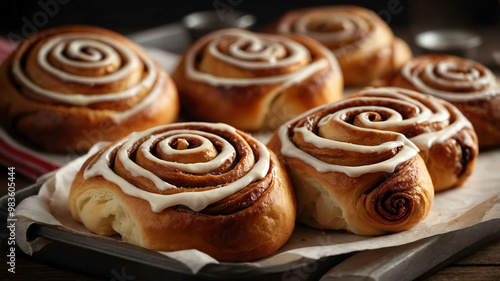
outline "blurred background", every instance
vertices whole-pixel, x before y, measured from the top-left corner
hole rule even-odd
[[[234,9],[243,11],[256,15],[260,24],[265,24],[271,22],[279,16],[292,9],[311,6],[349,4],[366,7],[377,12],[393,26],[413,26],[418,25],[422,27],[428,25],[444,27],[495,25],[500,21],[500,1],[496,0],[359,0],[346,1],[304,0],[298,1],[274,0],[223,0],[187,1],[178,0],[172,1],[151,0],[131,1],[118,1],[114,0],[100,1],[54,0],[0,0],[0,32],[5,34],[12,31],[19,32],[25,22],[23,18],[33,20],[36,13],[43,9],[42,5],[51,6],[47,3],[57,3],[58,11],[49,16],[44,28],[68,24],[82,23],[99,26],[111,29],[123,29],[138,30],[178,21],[185,15],[197,11],[219,9],[229,12]],[[389,10],[391,5],[397,6],[397,10],[401,9],[401,12],[393,13],[389,20],[383,10]],[[45,21],[43,16],[38,14],[39,22]]]
[[[348,4],[361,6],[371,9],[382,17],[393,29],[395,34],[408,42],[417,55],[419,50],[414,43],[415,35],[425,30],[445,28],[461,28],[475,31],[482,37],[483,45],[479,52],[472,57],[494,70],[500,70],[498,65],[494,62],[492,53],[496,50],[500,51],[500,0],[368,0],[336,1],[314,0],[307,1],[265,0],[223,0],[187,1],[180,0],[170,1],[152,0],[130,1],[118,1],[114,0],[102,1],[54,0],[0,0],[0,34],[14,41],[20,41],[24,38],[32,36],[36,31],[68,24],[83,24],[94,25],[110,29],[127,35],[150,28],[180,21],[184,16],[197,11],[210,10],[222,15],[228,15],[238,10],[255,16],[257,20],[254,30],[262,30],[289,10],[312,6]]]

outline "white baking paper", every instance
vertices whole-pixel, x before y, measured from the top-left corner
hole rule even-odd
[[[490,219],[500,218],[500,150],[480,152],[475,171],[464,186],[437,194],[433,205],[427,218],[411,229],[398,233],[375,237],[369,236],[362,236],[340,231],[323,231],[300,225],[297,225],[290,239],[278,252],[271,256],[257,261],[245,263],[251,266],[262,267],[282,264],[297,260],[304,257],[313,259],[352,252],[402,245],[428,237],[468,227]],[[69,212],[67,201],[70,187],[74,176],[88,156],[82,156],[59,170],[47,180],[40,190],[39,195],[30,197],[22,201],[17,208],[17,215],[20,223],[16,235],[18,244],[23,251],[30,254],[44,246],[47,241],[43,239],[32,241],[26,241],[26,230],[31,223],[40,223],[58,226],[68,231],[76,232],[85,235],[93,235],[82,225],[74,221]],[[207,264],[219,262],[209,256],[196,250],[188,250],[166,253],[162,253],[185,264],[195,273]],[[105,144],[100,143],[87,155],[90,155]]]

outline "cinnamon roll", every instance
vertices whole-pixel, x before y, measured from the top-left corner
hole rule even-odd
[[[266,146],[248,135],[225,124],[201,123],[179,123],[154,128],[133,134],[102,149],[86,161],[74,179],[69,197],[69,207],[74,218],[82,222],[89,230],[100,235],[120,234],[125,241],[158,251],[174,251],[186,249],[198,249],[221,261],[249,261],[272,254],[289,239],[295,224],[295,200],[290,181],[283,166]]]
[[[292,11],[281,17],[275,25],[270,28],[271,32],[287,35],[292,34],[304,35],[319,41],[327,47],[337,57],[343,73],[346,86],[363,86],[368,85],[375,80],[387,77],[391,73],[397,70],[412,57],[411,49],[404,41],[396,37],[388,25],[375,13],[362,7],[352,6],[329,6],[310,8]]]
[[[177,117],[179,104],[176,87],[169,77],[145,51],[121,35],[101,28],[85,26],[67,26],[41,32],[24,42],[0,68],[0,106],[3,124],[9,132],[22,141],[47,151],[87,151],[95,142],[116,140],[135,130],[142,130],[158,125],[173,122]]]
[[[474,61],[447,55],[426,55],[413,59],[403,66],[400,72],[388,79],[387,85],[415,90],[447,100],[456,106],[472,123],[479,139],[479,147],[483,148],[500,145],[500,87],[497,83],[495,75],[486,67]]]
[[[178,87],[183,110],[193,118],[208,121],[226,123],[243,130],[256,130],[267,127],[275,128],[294,117],[316,106],[332,102],[341,98],[343,86],[342,74],[333,55],[319,43],[311,39],[299,36],[287,36],[260,34],[238,29],[225,29],[210,34],[202,38],[186,51],[173,76]]]
[[[414,225],[426,217],[433,201],[434,191],[459,185],[472,173],[477,153],[477,140],[471,125],[455,107],[445,101],[408,90],[396,88],[378,88],[364,90],[344,100],[314,109],[282,126],[275,132],[268,145],[287,166],[297,195],[298,213],[299,220],[313,227],[335,229],[344,229],[361,235],[373,235],[404,230]]]

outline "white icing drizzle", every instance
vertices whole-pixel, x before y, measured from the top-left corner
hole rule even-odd
[[[339,172],[344,173],[351,177],[357,177],[366,173],[383,172],[393,173],[396,166],[412,158],[421,150],[428,151],[434,143],[444,141],[465,127],[473,128],[470,122],[454,106],[450,107],[457,119],[453,123],[438,131],[421,134],[408,140],[403,134],[391,131],[391,128],[427,122],[439,122],[449,120],[450,112],[439,102],[435,102],[435,111],[433,111],[420,102],[417,98],[423,94],[398,88],[379,88],[364,90],[359,93],[364,96],[344,100],[331,104],[322,106],[309,111],[280,127],[278,135],[282,145],[281,152],[284,156],[297,158],[310,165],[320,172]],[[396,140],[370,146],[343,142],[324,138],[315,134],[304,126],[294,128],[294,133],[302,133],[304,141],[319,148],[327,148],[364,153],[371,153],[375,152],[382,153],[401,146],[401,149],[395,156],[379,163],[361,166],[344,166],[326,163],[296,147],[288,135],[288,126],[301,120],[315,112],[329,108],[346,105],[358,101],[372,101],[370,100],[389,101],[415,108],[415,115],[406,119],[398,112],[391,108],[373,105],[367,106],[348,107],[326,115],[318,123],[319,128],[333,121],[352,127],[360,131],[373,131],[381,133],[391,132],[397,136]],[[343,121],[348,112],[358,112],[359,119],[367,128],[359,127]],[[368,114],[374,112],[383,112],[389,117],[382,121],[373,122],[368,119]]]
[[[124,77],[137,67],[140,57],[148,71],[147,75],[143,78],[141,82],[126,90],[114,93],[94,95],[79,94],[64,94],[42,88],[31,81],[24,72],[18,60],[13,60],[12,71],[13,75],[25,86],[34,92],[49,99],[76,106],[86,106],[94,103],[125,99],[136,95],[145,87],[150,88],[153,84],[158,74],[158,71],[155,64],[148,56],[141,53],[135,53],[118,41],[105,36],[87,33],[68,33],[57,36],[50,40],[42,47],[37,55],[38,62],[43,69],[55,76],[66,81],[91,85],[114,82]],[[67,65],[84,68],[92,68],[107,65],[116,59],[124,57],[125,64],[119,62],[120,68],[116,72],[100,77],[89,77],[79,76],[65,72],[52,66],[48,61],[48,53],[51,52],[58,61]],[[69,56],[82,60],[83,61],[71,60],[62,54],[67,43]],[[89,54],[82,52],[82,48],[89,48]]]
[[[115,173],[110,167],[110,160],[112,151],[118,148],[116,156],[127,170],[134,176],[142,176],[152,181],[160,191],[177,187],[164,181],[151,172],[141,167],[128,157],[128,149],[144,137],[152,136],[139,147],[144,153],[154,138],[187,136],[197,138],[214,137],[220,140],[221,138],[210,133],[199,130],[188,130],[180,129],[157,134],[156,132],[164,130],[179,124],[153,128],[139,133],[133,133],[123,140],[109,147],[103,154],[88,165],[84,172],[84,179],[98,176],[102,176],[107,180],[117,185],[125,194],[148,201],[153,212],[160,212],[166,208],[178,205],[184,205],[195,211],[203,210],[207,206],[231,195],[237,192],[253,182],[265,178],[270,168],[270,153],[262,143],[256,140],[259,158],[250,171],[240,178],[228,184],[214,189],[194,192],[184,192],[166,195],[148,192],[136,187]],[[186,171],[205,171],[209,167],[217,167],[223,164],[227,158],[234,152],[234,148],[224,148],[219,156],[210,161],[212,163],[191,163],[189,168],[185,165],[152,158],[157,162],[172,164],[177,168]],[[239,134],[234,128],[225,124],[199,123],[185,123],[195,125],[208,127],[233,134]],[[190,153],[190,148],[183,153]],[[228,142],[224,140],[225,146]]]
[[[167,145],[168,141],[180,137],[194,137],[200,139],[206,148],[211,142],[206,138],[201,138],[198,136],[202,136],[214,138],[223,143],[223,150],[213,159],[209,161],[200,163],[180,163],[158,159],[149,151],[155,138],[151,138],[143,143],[139,148],[148,160],[157,162],[180,170],[184,172],[198,174],[207,173],[216,169],[233,156],[236,152],[233,146],[226,140],[212,133],[198,132],[194,132],[190,130],[173,130],[154,136],[157,137],[169,136],[165,140],[161,141],[159,145],[163,152],[171,154],[193,153],[195,149],[185,150],[176,150]],[[201,150],[203,148],[200,147],[197,149]]]
[[[143,110],[147,106],[155,102],[165,86],[166,80],[166,73],[160,72],[157,79],[156,83],[150,91],[148,95],[144,98],[136,105],[127,110],[115,113],[115,121],[119,122],[128,118]]]
[[[402,135],[398,136],[396,141],[384,144],[380,147],[391,149],[397,147],[403,148],[393,157],[379,163],[360,166],[345,166],[326,163],[315,157],[299,149],[288,139],[286,126],[282,126],[279,130],[278,135],[282,144],[281,151],[284,156],[297,158],[312,166],[320,173],[333,172],[337,172],[344,173],[351,177],[357,177],[368,173],[383,172],[392,173],[397,165],[414,157],[418,152],[418,148],[411,143],[407,138]],[[345,144],[339,146],[340,142],[330,140],[322,138],[312,138],[314,134],[306,129],[301,131],[310,143],[318,147],[326,147],[342,149],[353,151],[364,150],[364,151],[373,149],[375,147],[369,146],[360,150],[361,145]],[[334,145],[333,147],[327,145]]]
[[[199,40],[186,55],[186,76],[190,79],[207,83],[213,86],[244,86],[264,84],[274,84],[283,83],[288,86],[294,83],[298,83],[311,76],[319,70],[329,66],[335,71],[340,71],[335,58],[330,53],[326,52],[327,59],[319,59],[309,64],[294,72],[270,77],[244,78],[230,78],[218,77],[208,73],[199,72],[196,68],[195,59],[201,48],[206,45],[210,54],[216,58],[241,68],[250,69],[261,69],[281,67],[295,64],[306,57],[310,57],[310,53],[303,45],[290,39],[279,36],[251,33],[247,31],[235,29],[227,29],[215,32]],[[238,38],[229,48],[229,55],[220,52],[217,47],[220,41],[228,36]],[[285,53],[289,53],[287,57],[280,59]],[[245,51],[240,47],[248,46]]]
[[[338,10],[318,11],[312,11],[305,13],[291,25],[285,24],[278,25],[278,32],[282,34],[287,34],[296,33],[315,39],[322,43],[333,42],[340,43],[350,41],[356,36],[362,35],[360,39],[356,40],[352,43],[343,45],[336,49],[330,50],[337,56],[343,55],[347,51],[357,49],[361,42],[360,40],[365,41],[370,34],[372,34],[369,20],[361,15]],[[333,25],[342,27],[335,30],[327,31],[316,31],[309,28],[313,23],[318,21],[325,25]]]
[[[440,143],[444,141],[452,136],[464,128],[473,128],[469,121],[454,105],[451,109],[457,117],[457,119],[446,127],[438,131],[421,134],[416,136],[409,139],[418,146],[422,150],[428,151],[434,143]]]
[[[371,153],[375,152],[380,153],[408,144],[408,142],[406,142],[399,135],[396,141],[384,143],[372,146],[349,143],[328,139],[322,137],[312,133],[305,127],[294,128],[294,132],[303,134],[303,138],[305,142],[312,144],[316,147],[321,148],[331,148],[340,149],[348,151],[354,151],[364,153]],[[338,114],[334,113],[327,116],[322,119],[318,124],[321,128],[322,124],[322,121],[327,118],[337,119],[339,122]],[[371,129],[357,128],[358,130],[363,131],[372,131]],[[384,131],[376,130],[380,132],[385,133]]]
[[[46,56],[53,47],[52,53],[57,60],[64,64],[80,68],[95,68],[108,65],[114,62],[120,64],[121,64],[121,58],[115,50],[107,45],[97,41],[87,40],[81,40],[75,39],[69,43],[67,48],[63,38],[56,38],[57,40],[50,41],[42,47],[38,56],[38,62],[43,64],[41,66],[52,74],[62,78],[62,76],[56,75],[62,71],[56,69],[56,72],[53,71],[54,67],[49,64]],[[133,56],[129,55],[133,60],[135,65],[137,66],[137,58]],[[71,59],[67,58],[64,54],[65,49],[67,50],[67,54]],[[87,53],[81,51],[85,48],[88,48]],[[81,79],[81,76],[73,76],[73,78]],[[67,75],[63,71],[62,75]],[[104,56],[101,52],[105,54]]]
[[[367,94],[371,96],[388,95],[396,99],[410,102],[417,106],[422,112],[411,118],[403,120],[398,123],[376,122],[370,124],[377,126],[387,123],[390,126],[414,124],[419,124],[423,122],[429,122],[431,123],[444,121],[450,118],[451,115],[447,108],[440,102],[435,102],[433,105],[437,111],[433,112],[427,107],[417,100],[420,94],[409,90],[404,90],[399,88],[385,87],[387,88],[370,89],[362,91],[359,94]],[[420,150],[428,151],[433,144],[445,141],[463,128],[473,128],[471,123],[469,121],[455,106],[451,106],[450,108],[456,118],[453,123],[452,123],[440,130],[421,134],[409,139],[418,146]],[[367,97],[362,97],[362,99],[367,99]],[[397,93],[399,92],[404,93],[404,94]]]
[[[80,33],[82,34],[64,34],[53,38],[48,41],[41,47],[37,56],[37,60],[41,68],[53,75],[63,80],[71,82],[86,84],[103,84],[113,82],[123,78],[139,65],[139,58],[128,48],[121,43],[108,37],[94,34]],[[48,61],[48,53],[53,50],[54,46],[63,46],[68,43],[70,47],[80,49],[79,55],[83,47],[98,49],[106,57],[112,56],[119,57],[118,52],[124,57],[125,64],[116,72],[100,77],[87,77],[70,74],[52,66]],[[88,61],[81,61],[76,65],[82,65],[86,64],[92,67],[96,67],[95,56],[92,56],[94,60]],[[60,61],[63,56],[62,52],[54,52],[54,57]],[[113,47],[108,47],[108,45]]]
[[[436,62],[430,62],[420,71],[424,71],[426,76],[434,82],[444,87],[448,87],[462,90],[456,92],[450,91],[445,91],[434,88],[429,85],[420,78],[420,72],[418,66],[421,62],[417,59],[410,61],[404,65],[401,71],[404,78],[413,84],[421,92],[429,94],[451,101],[457,102],[483,98],[497,94],[499,90],[496,81],[495,75],[488,68],[482,67],[485,74],[481,75],[481,71],[477,69],[478,65],[472,61],[464,60],[457,62],[457,59],[447,59]],[[464,92],[463,90],[468,88],[478,89],[486,85],[491,85],[484,90],[478,91]]]
[[[309,51],[303,46],[295,41],[289,40],[279,41],[272,37],[261,35],[258,37],[253,34],[245,32],[239,32],[237,41],[230,46],[228,55],[219,51],[218,46],[220,40],[213,40],[208,44],[208,49],[211,54],[218,59],[237,66],[248,69],[256,69],[281,67],[294,64],[299,62],[305,57],[310,55]],[[288,49],[291,55],[280,60],[279,58],[286,55]],[[242,50],[242,47],[249,44],[248,51]],[[236,36],[234,33],[224,34],[229,35]],[[256,60],[266,60],[264,61],[254,61]]]

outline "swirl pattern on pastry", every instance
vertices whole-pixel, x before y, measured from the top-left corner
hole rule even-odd
[[[280,34],[297,34],[304,35],[319,41],[332,51],[334,55],[338,58],[343,72],[346,85],[351,86],[368,85],[372,80],[382,78],[398,69],[411,58],[411,52],[406,43],[395,37],[387,24],[375,13],[361,7],[351,6],[333,6],[331,7],[318,7],[292,11],[283,16],[271,30]]]
[[[269,124],[268,116],[278,118],[279,124],[315,106],[339,99],[343,85],[341,73],[335,58],[318,43],[310,39],[261,34],[235,29],[226,29],[209,34],[194,44],[185,54],[174,75],[174,79],[178,85],[181,96],[181,102],[189,114],[204,120],[224,122],[242,129],[256,130]],[[217,103],[218,112],[213,111],[211,107]],[[306,85],[312,85],[311,89],[307,89]]]
[[[237,192],[253,182],[261,180],[269,173],[270,163],[270,154],[263,144],[255,142],[255,152],[250,145],[232,128],[222,124],[209,126],[219,134],[225,134],[225,138],[221,137],[214,133],[195,129],[201,125],[189,126],[185,129],[172,130],[172,125],[165,131],[155,128],[134,134],[123,140],[112,145],[87,166],[83,175],[85,179],[98,176],[102,176],[117,185],[126,194],[140,198],[149,202],[153,212],[160,212],[166,208],[178,205],[184,205],[195,211],[201,211],[209,205],[229,196]],[[228,178],[233,181],[228,183]],[[193,160],[184,163],[188,159]]]
[[[434,187],[438,190],[459,185],[472,173],[477,153],[477,145],[474,132],[466,118],[452,105],[442,100],[400,88],[376,88],[364,90],[344,100],[312,110],[282,126],[273,136],[268,146],[280,156],[289,168],[298,199],[299,219],[309,225],[321,228],[344,229],[360,234],[377,234],[403,230],[417,223],[426,216],[433,199]]]
[[[333,14],[330,10],[313,10],[303,15],[294,22],[292,26],[286,25],[282,25],[278,26],[278,32],[284,34],[293,32],[289,29],[293,29],[297,33],[310,37],[321,42],[326,42],[328,48],[329,47],[336,56],[340,56],[348,52],[356,49],[363,44],[363,41],[368,40],[370,36],[376,35],[379,32],[374,29],[380,28],[374,24],[370,18],[364,14],[357,15],[348,11],[336,10]]]
[[[454,104],[471,121],[478,136],[480,147],[500,145],[500,111],[498,106],[500,102],[500,88],[497,83],[495,75],[486,67],[474,61],[447,55],[427,55],[413,59],[403,66],[399,73],[388,79],[388,85],[412,89],[444,99]]]
[[[424,160],[432,179],[435,191],[439,191],[460,186],[473,172],[478,151],[478,145],[477,136],[470,122],[455,106],[441,99],[428,96],[412,91],[396,88],[387,87],[364,90],[354,95],[353,98],[368,99],[387,99],[396,100],[395,104],[402,103],[399,110],[403,110],[405,102],[413,104],[409,109],[416,115],[394,122],[375,122],[375,125],[385,130],[392,130],[403,134],[420,149],[420,155]]]
[[[263,144],[247,135],[225,124],[197,123],[180,123],[155,128],[133,134],[103,149],[87,160],[74,181],[70,196],[70,208],[74,217],[95,233],[109,235],[118,232],[125,240],[151,249],[167,251],[194,248],[205,252],[220,260],[252,260],[270,254],[278,249],[289,237],[293,229],[295,217],[295,199],[286,173],[275,157]],[[117,216],[124,212],[128,215],[109,221],[109,213],[101,212],[101,207]],[[152,219],[162,222],[153,227],[142,221]],[[103,207],[98,206],[103,192],[108,198]],[[125,225],[135,225],[136,230],[120,226]],[[205,233],[210,233],[212,238],[205,238]],[[276,236],[278,229],[284,232]],[[176,226],[181,217],[183,222]],[[159,235],[164,237],[157,241]]]
[[[37,122],[25,115],[37,115],[33,112],[47,111],[48,118],[61,119],[61,114],[76,119],[90,119],[70,132],[81,136],[81,131],[97,129],[99,124],[92,124],[86,127],[86,122],[103,121],[119,126],[134,127],[123,130],[119,128],[110,137],[104,136],[102,140],[113,140],[132,131],[173,121],[177,112],[177,95],[175,87],[168,76],[145,52],[122,36],[109,31],[93,27],[71,26],[41,32],[20,46],[3,68],[1,86],[11,93],[2,97],[2,107],[9,108],[8,116],[12,123],[28,123]],[[13,128],[14,132],[49,150],[64,150],[61,146],[65,144],[75,149],[75,141],[69,140],[54,144],[47,140],[38,141],[26,128],[20,128],[31,124],[24,124]],[[64,127],[44,128],[64,132]],[[132,117],[139,119],[145,118],[142,123],[131,121]],[[164,110],[168,109],[169,113],[158,113],[160,109]],[[56,121],[65,126],[65,121]],[[82,150],[89,149],[87,144]]]

